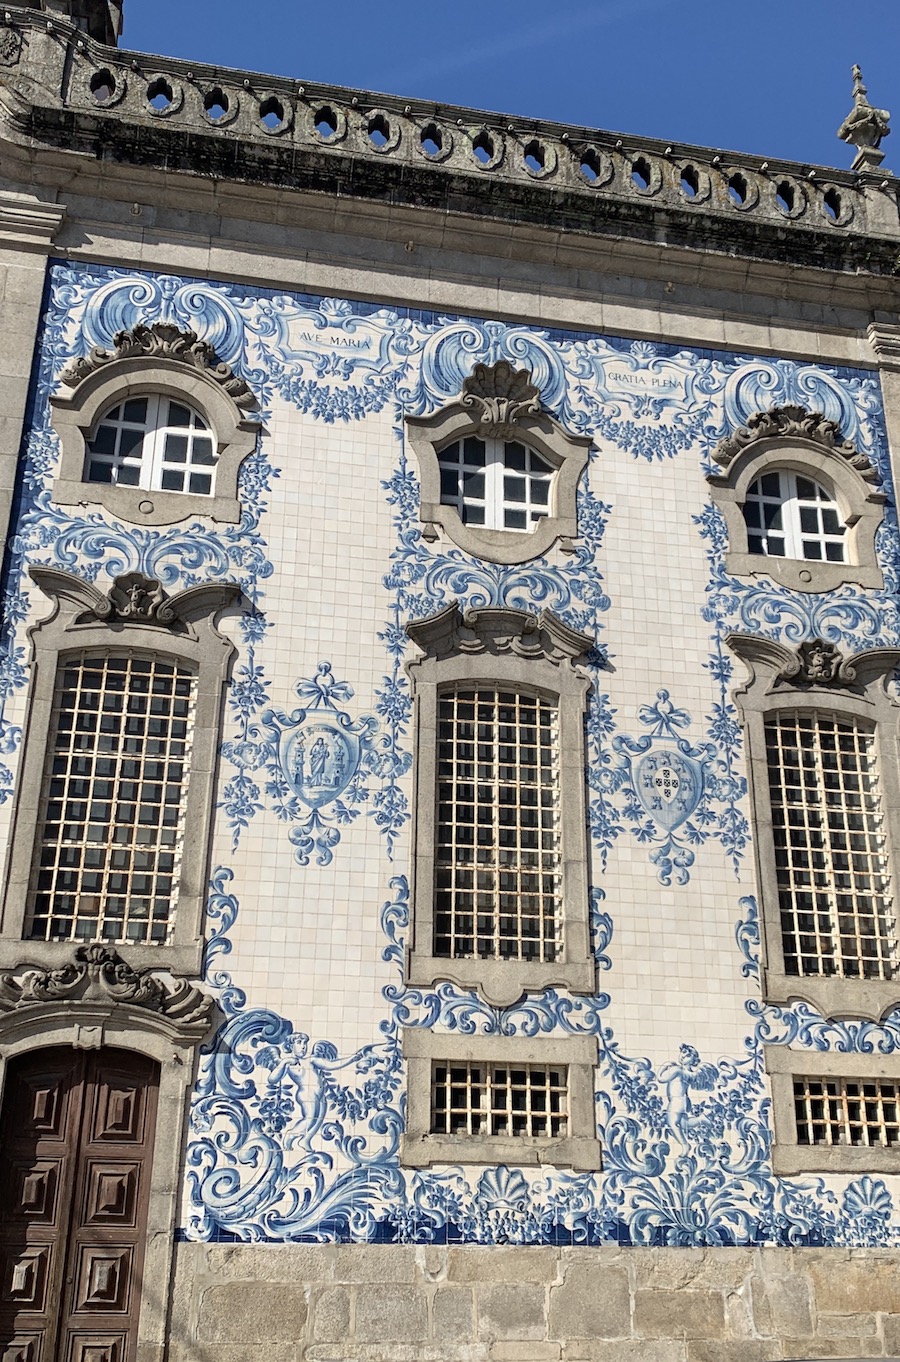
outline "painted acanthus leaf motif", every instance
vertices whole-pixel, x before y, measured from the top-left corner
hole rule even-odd
[[[213,999],[189,982],[180,979],[171,986],[166,985],[149,969],[135,970],[113,950],[103,945],[94,944],[77,947],[73,960],[57,969],[45,969],[35,965],[24,964],[12,971],[0,975],[0,1011],[7,1012],[31,1006],[60,1001],[85,1001],[105,1004],[120,1003],[144,1008],[185,1024],[207,1022],[212,1014]]]
[[[809,441],[842,457],[869,483],[878,484],[879,476],[868,457],[856,449],[852,443],[844,440],[839,425],[819,412],[811,412],[799,405],[785,405],[752,415],[744,425],[719,442],[714,452],[715,460],[725,469],[739,454],[760,441],[776,438],[794,438]]]
[[[155,322],[148,325],[140,323],[129,330],[121,330],[115,334],[113,351],[96,346],[85,356],[74,361],[62,374],[61,381],[73,389],[94,373],[115,362],[136,358],[170,360],[185,364],[201,372],[220,386],[240,409],[249,409],[256,405],[254,393],[243,379],[235,374],[231,366],[221,361],[214,348],[208,341],[200,339],[195,331],[182,329],[169,322]]]

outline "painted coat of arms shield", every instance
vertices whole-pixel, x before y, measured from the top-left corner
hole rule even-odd
[[[700,764],[683,753],[671,748],[659,748],[640,757],[634,764],[634,791],[643,808],[658,825],[669,831],[683,823],[697,808],[703,795],[704,777]]]

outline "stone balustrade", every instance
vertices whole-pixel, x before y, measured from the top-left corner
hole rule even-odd
[[[608,216],[614,204],[618,218],[651,219],[658,209],[689,224],[692,219],[774,228],[787,243],[795,233],[841,234],[899,238],[898,182],[892,175],[845,172],[528,120],[197,65],[99,46],[67,25],[29,11],[8,9],[0,33],[0,63],[7,52],[8,84],[19,92],[6,106],[15,121],[41,137],[53,126],[103,139],[116,123],[142,133],[148,152],[156,134],[190,134],[198,171],[218,174],[226,161],[235,177],[261,178],[252,168],[253,157],[275,159],[287,184],[292,170],[313,158],[325,188],[361,193],[361,182],[380,175],[386,197],[401,176],[415,190],[440,176],[448,202],[479,192],[498,197],[500,184],[523,204],[538,201],[544,218],[554,226],[583,228]],[[200,144],[225,144],[212,159]]]

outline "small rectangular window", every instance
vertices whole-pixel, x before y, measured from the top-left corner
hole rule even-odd
[[[793,1081],[797,1142],[806,1146],[840,1146],[895,1147],[900,1145],[900,1083],[881,1079],[866,1079],[811,1077],[796,1077]]]
[[[766,718],[765,731],[775,854],[786,974],[890,980],[897,972],[897,942],[873,731],[862,723],[824,711],[783,710]]]
[[[42,820],[38,833],[28,898],[26,935],[30,940],[162,944],[170,938],[184,833],[184,818],[196,696],[196,678],[192,669],[153,657],[75,654],[59,662],[42,790]]]
[[[432,1071],[432,1106],[431,1133],[441,1135],[460,1135],[565,1138],[569,1132],[568,1070],[566,1066],[548,1066],[539,1064],[453,1063],[435,1062]]]

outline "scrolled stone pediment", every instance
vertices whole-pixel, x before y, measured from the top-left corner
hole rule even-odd
[[[878,474],[866,455],[857,450],[851,442],[844,440],[839,425],[819,412],[812,412],[801,406],[788,404],[757,413],[750,417],[745,425],[718,442],[713,455],[722,468],[727,469],[736,457],[760,442],[773,439],[795,439],[807,441],[842,458],[868,483],[879,484]]]
[[[245,381],[235,374],[231,366],[220,360],[213,346],[191,330],[182,330],[172,323],[155,322],[148,325],[140,324],[131,329],[118,332],[114,337],[114,349],[109,351],[97,346],[85,356],[74,361],[62,374],[61,381],[67,387],[76,388],[87,378],[114,363],[137,358],[172,361],[189,366],[220,386],[239,409],[248,410],[256,405],[255,395]]]
[[[215,1000],[191,983],[181,979],[166,984],[150,969],[135,970],[112,949],[98,944],[77,947],[72,960],[57,968],[49,969],[26,963],[0,975],[0,1012],[9,1012],[61,1002],[110,1006],[120,1004],[145,1009],[181,1026],[208,1026]]]
[[[406,632],[427,657],[437,659],[460,654],[511,654],[521,658],[545,659],[557,665],[573,662],[594,648],[594,640],[568,626],[548,609],[536,614],[511,608],[495,607],[461,610],[456,603],[425,619],[409,622]]]

